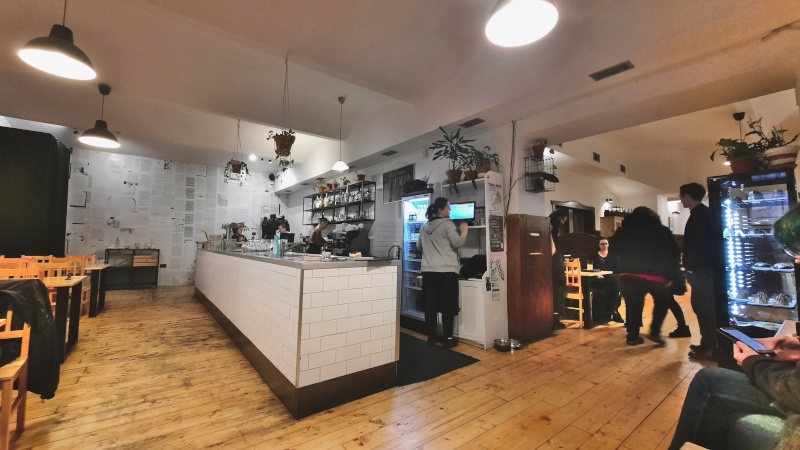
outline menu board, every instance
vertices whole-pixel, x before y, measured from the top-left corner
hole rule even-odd
[[[503,217],[501,216],[490,215],[489,220],[489,234],[490,252],[500,252],[504,251],[504,240],[503,221]]]
[[[403,186],[408,182],[414,180],[414,165],[412,164],[401,168],[387,172],[383,174],[383,203],[389,203],[401,200]]]

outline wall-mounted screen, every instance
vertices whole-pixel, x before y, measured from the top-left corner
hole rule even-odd
[[[451,210],[450,215],[450,219],[457,220],[475,220],[475,202],[465,202],[461,203],[450,203]]]

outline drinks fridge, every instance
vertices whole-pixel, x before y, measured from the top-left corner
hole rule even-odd
[[[715,253],[714,286],[718,327],[736,327],[753,338],[774,336],[785,320],[798,320],[797,293],[797,267],[793,260],[773,238],[773,224],[797,202],[795,178],[793,170],[777,170],[764,172],[712,177],[708,179],[710,206],[714,222]],[[732,359],[732,341],[718,334],[717,340],[721,366],[732,367],[736,364]]]
[[[420,331],[424,330],[424,309],[422,299],[421,252],[416,249],[416,243],[419,238],[419,232],[421,228],[427,221],[425,214],[432,199],[430,192],[402,198],[403,236],[403,266],[401,300],[401,311],[400,315],[401,325],[407,328]]]

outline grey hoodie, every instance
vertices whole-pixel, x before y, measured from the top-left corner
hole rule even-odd
[[[428,222],[420,229],[419,238],[416,245],[417,249],[423,251],[421,267],[421,272],[449,272],[460,273],[460,266],[456,249],[464,245],[466,237],[460,235],[454,223],[449,219],[437,219]]]

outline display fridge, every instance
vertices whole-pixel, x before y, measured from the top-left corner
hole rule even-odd
[[[715,249],[714,288],[718,327],[736,327],[746,335],[756,338],[774,336],[785,320],[798,320],[797,296],[798,292],[797,275],[798,266],[794,264],[794,260],[773,237],[773,226],[797,201],[795,176],[793,170],[775,170],[763,172],[712,177],[708,179],[710,208],[713,216]],[[718,332],[717,340],[720,366],[733,368],[737,366],[733,358],[733,340]]]
[[[427,220],[425,216],[428,207],[432,201],[432,190],[426,190],[416,195],[403,197],[402,202],[403,234],[401,305],[400,318],[401,326],[420,332],[424,332],[424,302],[422,296],[421,252],[417,250],[416,246],[421,228]]]

